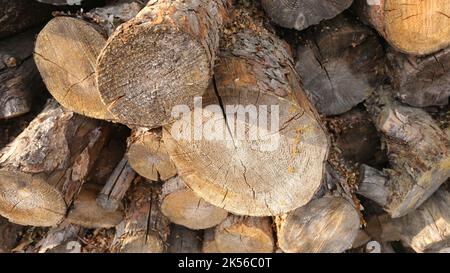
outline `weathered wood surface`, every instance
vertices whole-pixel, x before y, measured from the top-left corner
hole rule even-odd
[[[152,181],[158,181],[160,180],[165,181],[173,177],[177,174],[177,170],[174,164],[171,160],[167,151],[164,143],[161,138],[161,130],[159,129],[150,130],[145,128],[139,128],[134,130],[132,135],[128,140],[128,150],[127,155],[130,166],[140,175]]]
[[[36,28],[9,38],[0,40],[0,119],[4,119],[13,118],[24,114],[30,111],[33,97],[37,92],[41,92],[44,89],[41,78],[34,62],[32,58],[35,36],[38,31]]]
[[[228,35],[224,36],[218,64],[215,71],[214,81],[203,98],[203,104],[197,110],[202,109],[204,115],[196,116],[196,110],[192,113],[182,113],[182,121],[166,126],[163,132],[163,139],[183,181],[198,195],[210,203],[238,215],[265,216],[275,215],[289,211],[306,204],[311,199],[321,183],[325,159],[328,149],[328,139],[320,123],[316,112],[304,94],[293,66],[291,55],[282,41],[263,27],[262,22],[251,18],[246,9],[237,9],[232,17],[234,21],[244,22],[237,26],[229,26]],[[229,106],[241,106],[234,113]],[[262,122],[267,117],[267,123],[255,121],[259,118]]]
[[[49,6],[38,3],[33,1],[25,0],[0,0],[0,38],[2,38],[16,34],[24,31],[35,26],[37,26],[44,23],[50,19],[52,10]]]
[[[351,203],[340,197],[325,197],[311,201],[307,205],[285,215],[276,218],[278,245],[284,252],[291,253],[341,253],[351,247],[359,231],[360,221],[359,215]]]
[[[52,226],[61,222],[65,216],[67,207],[72,203],[86,179],[102,148],[105,143],[110,127],[99,121],[88,119],[65,110],[59,106],[54,101],[50,101],[46,107],[15,140],[0,151],[0,214],[7,218],[12,222],[24,225],[43,226]]]
[[[193,97],[202,95],[205,91],[213,74],[214,64],[219,43],[219,37],[230,4],[228,0],[192,1],[170,0],[168,1],[149,1],[146,7],[132,20],[120,26],[114,33],[101,53],[97,65],[97,80],[100,94],[108,109],[119,121],[125,124],[153,128],[166,124],[173,120],[171,113],[173,107],[177,105],[184,105],[193,106]]]
[[[318,24],[323,20],[332,18],[344,11],[345,9],[349,8],[353,1],[353,0],[322,1],[310,0],[262,0],[261,2],[264,9],[276,24],[286,28],[291,28],[299,30],[303,30],[312,25]]]
[[[445,105],[449,103],[450,89],[450,62],[450,48],[446,48],[436,53],[421,57],[413,56],[400,53],[393,50],[389,50],[387,55],[389,67],[389,75],[393,85],[393,92],[397,98],[403,102],[416,107],[425,107],[437,105]]]
[[[434,53],[450,45],[450,27],[448,23],[448,19],[450,14],[450,3],[446,0],[383,0],[377,1],[359,0],[355,0],[354,9],[361,19],[370,24],[396,49],[403,52],[415,55],[422,55]]]
[[[36,247],[39,253],[81,253],[81,243],[78,241],[80,233],[82,232],[82,227],[74,225],[66,221],[64,221],[59,225],[50,229],[47,233],[45,237],[38,243]]]
[[[132,18],[143,7],[138,1],[124,0],[112,1],[107,6],[94,9],[80,17],[72,17],[62,16],[54,18],[42,29],[37,38],[34,56],[39,71],[49,91],[58,102],[65,107],[80,114],[99,119],[114,120],[113,116],[102,101],[95,82],[96,62],[97,58],[109,35],[118,25]]]
[[[220,253],[220,252],[217,247],[215,240],[215,228],[209,228],[211,229],[204,230],[202,248],[202,252],[205,253]]]
[[[179,177],[175,177],[164,183],[162,187],[161,203],[161,210],[164,215],[168,217],[170,221],[176,224],[181,225],[194,230],[205,229],[213,227],[221,223],[227,217],[228,212],[223,209],[210,204],[196,195],[193,191],[189,189]]]
[[[191,230],[181,226],[175,225],[171,225],[170,230],[170,235],[168,239],[168,253],[202,253],[202,241],[201,234],[197,231]]]
[[[329,21],[325,21],[319,25],[310,29],[304,34],[297,51],[296,62],[296,70],[301,76],[304,88],[308,96],[314,104],[319,112],[328,115],[335,115],[345,113],[363,101],[373,93],[383,80],[385,67],[384,49],[380,43],[377,35],[369,28],[348,17],[339,16]],[[330,1],[318,1],[327,3]]]
[[[99,228],[111,228],[116,226],[123,220],[124,216],[123,209],[115,210],[108,210],[98,205],[96,200],[101,188],[94,184],[85,184],[73,203],[67,215],[67,221],[72,224],[86,228],[92,229]]]
[[[11,223],[6,219],[0,216],[0,253],[9,253],[15,247],[18,242],[19,234],[23,228],[21,226]]]
[[[216,226],[214,237],[215,244],[219,253],[272,253],[274,250],[274,244],[273,231],[271,225],[271,221],[269,217],[242,217],[231,215],[217,227]]]
[[[141,181],[133,186],[130,198],[130,204],[126,212],[125,220],[116,227],[116,234],[112,246],[112,252],[129,253],[158,253],[165,252],[167,248],[167,240],[169,233],[169,221],[161,212],[159,202],[160,190],[157,186],[148,184],[144,181]]]
[[[366,104],[376,126],[383,135],[383,140],[386,146],[390,167],[382,172],[387,176],[383,184],[383,178],[377,179],[375,184],[373,179],[364,180],[364,175],[361,181],[363,189],[360,193],[366,197],[378,202],[394,219],[405,215],[416,209],[432,195],[450,176],[450,132],[440,128],[438,124],[428,113],[421,109],[409,107],[395,102],[389,94],[389,89],[379,89],[379,97],[375,97]],[[364,190],[367,183],[371,184],[368,191]]]

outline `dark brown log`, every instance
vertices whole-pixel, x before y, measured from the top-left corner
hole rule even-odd
[[[127,155],[130,166],[140,175],[152,181],[158,181],[160,180],[165,181],[173,177],[177,174],[177,170],[174,164],[170,158],[164,143],[161,138],[161,129],[150,130],[144,128],[134,129],[132,136],[128,140],[129,149],[128,150]]]
[[[220,253],[220,252],[217,248],[216,242],[215,239],[215,228],[211,228],[211,229],[204,230],[203,240],[202,251],[204,253]]]
[[[436,52],[450,45],[450,27],[448,27],[448,20],[450,12],[450,2],[443,0],[379,0],[375,1],[361,0],[355,0],[354,9],[361,19],[370,24],[394,47],[398,50],[415,55],[424,55]]]
[[[384,76],[385,61],[384,56],[384,50],[375,33],[367,27],[349,17],[339,16],[332,20],[323,22],[319,25],[307,31],[297,50],[296,70],[300,74],[306,93],[316,107],[319,112],[328,115],[337,115],[348,111],[366,99],[380,84]],[[317,1],[319,2],[330,3],[329,1]]]
[[[328,149],[328,139],[321,125],[317,114],[304,94],[285,43],[263,27],[261,20],[253,20],[247,9],[237,9],[232,17],[232,21],[243,22],[237,26],[229,26],[224,37],[219,62],[215,71],[214,82],[203,98],[203,103],[192,112],[182,113],[181,121],[165,127],[163,131],[163,140],[184,182],[200,197],[212,204],[238,215],[267,216],[288,212],[309,202],[321,184],[325,159]],[[245,118],[258,112],[260,120],[267,118],[267,123]],[[201,110],[204,114],[196,114]]]
[[[353,1],[353,0],[322,1],[312,0],[262,0],[262,6],[275,23],[283,27],[292,28],[299,30],[303,30],[312,25],[318,24],[323,20],[332,18],[344,11],[345,9],[349,8]]]
[[[261,218],[257,217],[242,217],[231,215],[216,228],[214,237],[215,245],[220,253],[272,253],[274,250],[274,244],[273,231],[271,225],[271,221],[269,217],[265,217]]]
[[[131,202],[126,212],[126,219],[116,227],[116,234],[112,246],[112,252],[131,253],[158,253],[165,252],[167,239],[169,232],[169,221],[160,211],[159,203],[160,189],[155,185],[151,185],[145,181],[141,181],[133,187],[130,199]]]
[[[73,225],[66,221],[65,221],[56,227],[50,229],[47,233],[45,237],[40,241],[36,247],[39,253],[81,253],[81,244],[78,239],[82,231],[81,227]]]
[[[450,48],[446,48],[436,53],[421,57],[402,54],[392,49],[388,51],[388,56],[390,72],[389,74],[393,85],[393,91],[396,97],[403,102],[416,107],[424,107],[436,105],[445,105],[449,103],[450,89],[450,64]]]
[[[50,19],[51,17],[52,8],[46,5],[32,1],[26,0],[0,0],[0,16],[1,20],[0,25],[0,39],[18,33],[22,32],[32,27],[37,26],[44,23]]]
[[[169,218],[170,221],[176,224],[181,225],[194,230],[205,229],[213,227],[221,223],[227,217],[228,212],[218,207],[216,207],[208,203],[196,195],[193,191],[189,189],[179,177],[171,179],[163,184],[162,189],[161,202],[161,210],[164,215]]]
[[[110,131],[110,127],[104,123],[79,116],[58,106],[54,101],[50,101],[46,107],[14,141],[0,151],[0,209],[0,213],[12,222],[24,225],[43,226],[52,226],[61,222],[66,213],[66,209],[73,201],[87,177],[101,150],[105,143],[105,139]]]
[[[229,7],[229,0],[203,0],[199,1],[187,0],[171,0],[167,1],[149,1],[147,5],[136,17],[117,29],[111,37],[99,57],[97,65],[97,79],[99,92],[109,111],[121,122],[125,124],[153,128],[166,124],[175,119],[171,115],[172,108],[177,105],[184,105],[193,106],[193,98],[204,93],[212,76],[216,53],[219,45],[219,35]]]
[[[32,57],[35,36],[38,30],[34,29],[0,41],[0,119],[6,119],[16,117],[24,114],[30,111],[33,96],[38,92],[43,90],[43,85],[37,69]]]
[[[108,211],[116,211],[120,206],[123,198],[134,180],[136,179],[137,175],[128,163],[128,159],[123,158],[116,167],[113,171],[97,198],[97,204],[104,209]]]
[[[97,197],[101,189],[98,185],[89,183],[84,185],[81,191],[74,201],[67,216],[67,221],[72,224],[90,229],[101,228],[111,228],[119,224],[123,220],[124,216],[123,209],[109,210],[105,209],[97,204]]]
[[[65,107],[80,114],[95,118],[110,120],[115,120],[106,108],[100,97],[95,80],[95,64],[101,49],[105,46],[107,38],[118,25],[132,18],[142,7],[139,1],[127,0],[117,0],[104,7],[94,9],[79,18],[62,16],[54,18],[42,29],[37,38],[34,57],[38,68],[49,91],[58,102]]]
[[[377,96],[367,102],[367,106],[379,131],[383,134],[383,141],[386,146],[390,165],[389,169],[384,169],[383,174],[386,178],[375,178],[371,175],[362,175],[361,188],[360,194],[379,203],[393,218],[404,216],[417,208],[431,196],[450,176],[450,132],[440,128],[436,121],[427,113],[423,110],[402,105],[396,102],[390,97],[388,88],[380,89]]]
[[[168,241],[168,253],[201,253],[202,244],[201,235],[198,231],[191,230],[181,226],[175,225],[171,225],[170,231],[170,235]]]
[[[285,215],[276,218],[278,245],[284,252],[293,253],[341,253],[351,247],[358,233],[360,224],[359,214],[351,203],[341,197],[325,197],[311,201],[307,205]]]
[[[24,228],[20,226],[12,223],[8,222],[8,220],[2,217],[0,217],[0,253],[8,253],[15,247],[18,242],[19,234],[22,230]]]

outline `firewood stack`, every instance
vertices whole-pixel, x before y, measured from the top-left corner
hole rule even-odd
[[[106,0],[0,0],[0,247],[0,252],[146,252],[262,253],[279,252],[446,252],[450,242],[450,55],[450,0],[340,0],[332,1],[306,0],[262,1],[232,0]]]

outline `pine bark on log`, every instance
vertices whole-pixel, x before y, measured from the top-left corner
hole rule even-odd
[[[38,253],[81,253],[81,245],[78,241],[79,236],[83,229],[79,226],[73,225],[66,221],[65,221],[56,227],[50,229],[47,233],[45,237],[38,243],[37,248]]]
[[[141,181],[133,186],[130,198],[131,202],[127,211],[125,220],[116,227],[116,234],[112,246],[112,252],[129,253],[160,253],[165,252],[166,248],[167,239],[169,232],[169,220],[161,213],[159,203],[160,189],[154,185]]]
[[[274,244],[273,231],[271,225],[271,221],[269,217],[265,217],[261,218],[257,217],[243,217],[231,215],[216,228],[215,231],[214,239],[217,250],[221,253],[272,253],[274,250]]]
[[[393,92],[401,101],[415,107],[425,107],[437,105],[445,105],[449,103],[450,91],[450,65],[450,48],[446,48],[436,53],[421,57],[407,55],[397,52],[393,49],[389,50],[387,56],[391,81],[393,84]]]
[[[77,113],[94,118],[109,120],[115,120],[102,101],[95,81],[96,61],[101,50],[105,45],[108,37],[118,25],[132,18],[143,7],[138,1],[128,0],[112,1],[108,6],[94,9],[79,18],[63,16],[52,19],[42,30],[37,37],[34,56],[37,66],[50,93],[63,106]]]
[[[38,30],[34,29],[0,41],[0,119],[4,119],[13,118],[24,114],[30,111],[33,95],[42,90],[43,86],[39,73],[33,60],[32,55],[35,37]]]
[[[19,234],[22,230],[24,228],[20,226],[9,222],[8,220],[0,216],[0,254],[3,253],[9,253],[16,246],[18,238],[19,238]]]
[[[84,185],[81,191],[74,201],[67,215],[67,220],[69,223],[90,229],[103,228],[111,228],[119,224],[123,220],[124,216],[123,210],[108,210],[98,205],[96,200],[101,188],[97,185],[88,183]]]
[[[293,66],[291,57],[283,42],[263,27],[261,21],[255,21],[248,15],[246,9],[239,9],[233,17],[233,21],[242,23],[237,26],[229,26],[228,34],[224,37],[219,61],[215,71],[214,81],[203,98],[203,110],[199,106],[191,113],[184,114],[180,121],[165,127],[163,131],[163,139],[171,157],[178,169],[180,178],[199,196],[210,203],[238,215],[269,216],[287,212],[305,204],[311,199],[321,184],[325,160],[328,150],[328,140],[315,111],[304,94]],[[196,114],[200,108],[203,114]]]
[[[119,27],[114,33],[101,53],[97,65],[97,80],[100,94],[108,109],[121,123],[132,125],[153,128],[172,122],[171,111],[175,105],[193,105],[193,97],[202,95],[205,91],[213,74],[213,69],[219,42],[219,36],[230,4],[228,0],[202,0],[198,1],[190,0],[171,0],[167,1],[150,1],[144,9],[133,19]]]
[[[165,181],[173,177],[177,174],[177,170],[174,164],[171,160],[167,151],[164,143],[161,138],[162,133],[160,129],[151,130],[143,128],[135,129],[132,135],[128,140],[129,149],[128,150],[127,155],[129,163],[134,170],[140,175],[152,181]]]
[[[171,225],[170,231],[170,235],[168,241],[168,253],[201,253],[202,240],[198,231],[191,230],[181,226],[175,225]]]
[[[278,245],[284,252],[291,253],[341,253],[351,247],[359,231],[360,221],[359,215],[354,207],[348,201],[341,197],[321,197],[323,198],[313,200],[307,205],[285,215],[280,216],[276,218]]]
[[[367,102],[367,106],[377,128],[383,135],[383,140],[386,146],[390,165],[389,169],[384,169],[382,177],[373,179],[369,176],[361,176],[359,193],[364,196],[375,201],[387,211],[394,219],[405,215],[416,209],[432,195],[450,176],[450,132],[440,128],[430,115],[423,110],[402,105],[396,102],[387,94],[391,91],[379,89],[379,96]]]
[[[189,189],[179,177],[175,177],[164,183],[162,187],[161,204],[161,211],[170,221],[176,224],[181,225],[194,230],[205,229],[213,227],[221,223],[227,217],[228,212],[218,207],[211,205],[196,195],[193,191]]]
[[[319,112],[328,115],[335,115],[345,113],[366,99],[378,87],[384,76],[385,58],[384,49],[373,31],[349,17],[339,16],[329,21],[325,21],[309,30],[304,34],[297,51],[296,69],[302,79],[303,85],[307,94]],[[317,1],[328,3],[328,1]]]
[[[286,28],[291,28],[299,30],[303,30],[312,25],[318,24],[323,20],[332,18],[344,11],[345,9],[349,8],[353,1],[353,0],[322,1],[312,0],[262,0],[262,6],[275,23]]]
[[[121,205],[122,199],[124,198],[127,191],[137,176],[136,172],[130,166],[127,159],[123,158],[116,167],[113,171],[97,198],[97,204],[104,209],[108,211],[116,211]]]
[[[49,6],[39,3],[33,1],[25,0],[0,0],[0,16],[1,20],[0,25],[0,39],[18,33],[22,32],[28,29],[39,25],[44,23],[51,18],[51,14],[52,10]]]
[[[450,2],[443,0],[383,0],[377,1],[359,0],[355,0],[354,10],[364,22],[371,24],[395,49],[413,55],[424,55],[436,52],[450,45],[450,28],[448,24],[448,20],[450,13]]]
[[[0,210],[0,214],[17,224],[39,226],[52,226],[61,222],[66,214],[66,210],[78,193],[96,160],[110,130],[109,126],[98,121],[85,118],[63,109],[51,100],[46,107],[13,142],[0,151]]]

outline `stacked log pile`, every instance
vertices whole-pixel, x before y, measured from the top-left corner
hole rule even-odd
[[[450,241],[450,46],[450,2],[442,0],[404,0],[392,1],[342,0],[330,1],[308,0],[261,1],[231,0],[13,0],[0,0],[0,169],[0,252],[31,252],[200,253],[447,252]]]

